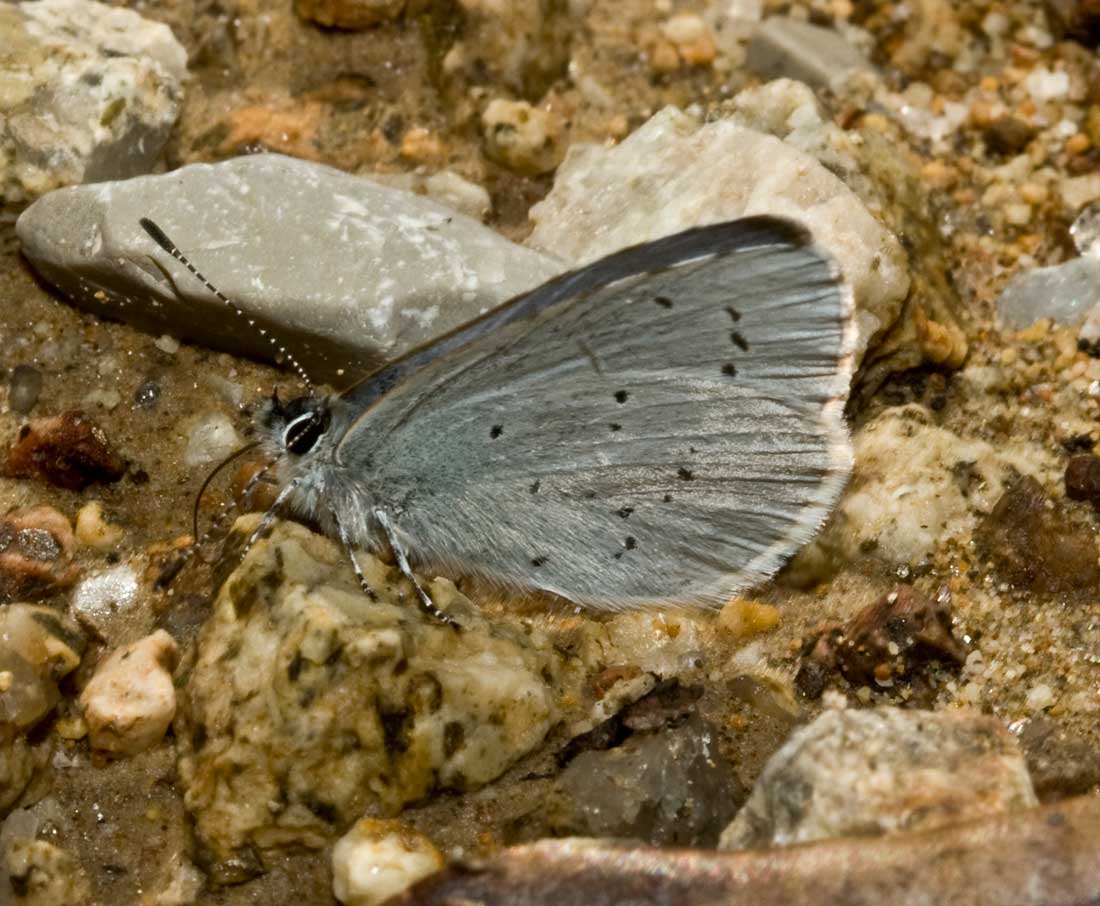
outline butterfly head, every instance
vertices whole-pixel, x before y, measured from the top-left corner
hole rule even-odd
[[[268,444],[277,454],[295,457],[305,457],[318,451],[324,444],[332,424],[332,411],[329,399],[312,395],[299,397],[284,403],[275,392],[265,408],[260,419]]]

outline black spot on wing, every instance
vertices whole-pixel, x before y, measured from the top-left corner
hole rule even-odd
[[[624,540],[624,547],[628,550],[634,550],[637,546],[636,539],[632,536],[627,536]]]
[[[664,296],[659,296],[654,299],[654,301],[663,308],[670,309],[674,306],[672,300]]]
[[[548,561],[548,557],[544,555],[533,558],[530,562],[532,566],[537,568],[542,566]]]
[[[731,362],[727,362],[722,366],[721,371],[723,375],[730,376],[732,377],[737,375],[737,370],[735,365]]]
[[[533,495],[538,493],[540,489],[540,480],[536,479],[529,487],[529,492]]]
[[[737,347],[743,351],[748,351],[749,347],[749,344],[741,333],[737,331],[732,331],[730,335],[731,340]]]
[[[679,479],[685,481],[690,481],[694,480],[694,476],[693,472],[685,467],[680,467],[677,474]]]
[[[491,428],[490,435],[491,438],[495,439],[501,436],[503,429],[501,425],[495,425]]]
[[[617,515],[624,519],[628,518],[634,511],[633,507],[625,506],[616,511]]]
[[[610,423],[609,427],[612,432],[621,431],[622,425],[618,423]]]
[[[618,390],[614,395],[615,399],[620,404],[624,404],[627,400],[629,395],[626,390]]]
[[[741,319],[741,314],[736,309],[731,306],[727,306],[726,309],[727,312],[731,318],[735,323]]]

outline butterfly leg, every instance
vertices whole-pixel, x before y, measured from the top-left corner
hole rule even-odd
[[[435,619],[456,629],[461,629],[461,625],[450,616],[438,608],[432,600],[429,594],[421,586],[412,571],[405,551],[398,539],[396,533],[387,513],[377,509],[373,515],[382,529],[393,552],[399,569],[412,583],[415,589],[421,609]]]
[[[344,526],[339,520],[335,512],[330,510],[330,514],[335,524],[342,544],[349,559],[361,590],[373,601],[377,601],[377,596],[374,590],[367,582],[356,555],[355,549]]]

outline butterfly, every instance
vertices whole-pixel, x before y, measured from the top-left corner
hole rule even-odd
[[[284,404],[275,396],[260,415],[260,442],[279,481],[278,497],[252,536],[255,541],[280,512],[305,517],[342,542],[365,587],[354,551],[392,549],[398,567],[413,582],[421,606],[447,623],[412,568],[477,577],[509,592],[542,591],[594,609],[719,606],[736,593],[768,579],[817,532],[843,489],[852,468],[852,450],[843,414],[853,370],[856,331],[851,292],[834,261],[799,224],[763,215],[704,226],[624,249],[555,278],[385,366],[341,394],[303,396]],[[145,232],[230,305],[154,223],[143,218]]]

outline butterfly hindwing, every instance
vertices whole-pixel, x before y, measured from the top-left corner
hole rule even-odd
[[[414,556],[429,566],[480,575],[507,587],[543,589],[595,607],[718,603],[739,589],[770,576],[820,526],[850,470],[850,450],[841,411],[851,377],[851,299],[834,266],[793,224],[768,218],[755,218],[695,230],[621,252],[555,280],[392,367],[390,377],[351,392],[370,408],[346,433],[338,454],[344,462],[371,464],[364,478]]]

